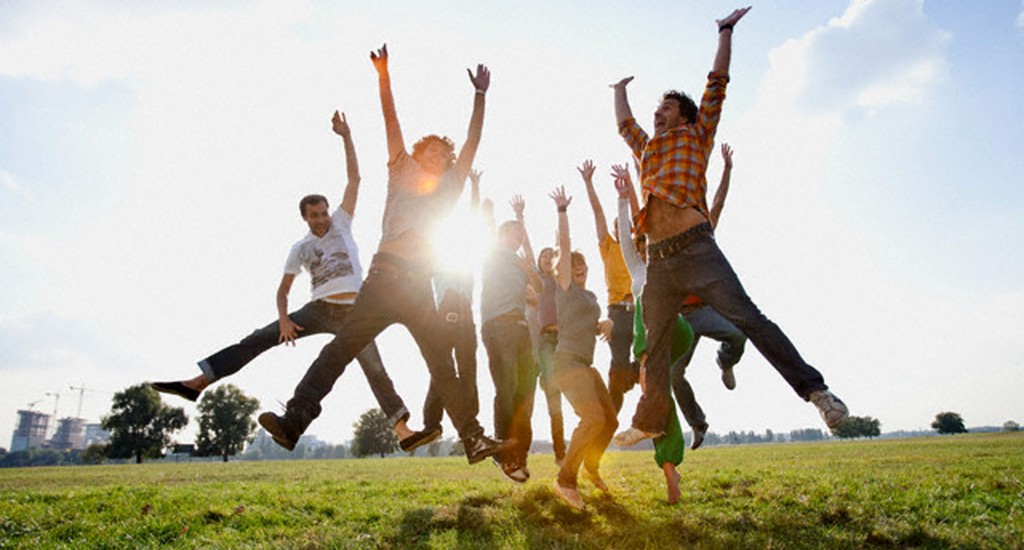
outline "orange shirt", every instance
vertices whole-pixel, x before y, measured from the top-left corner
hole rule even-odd
[[[713,72],[708,74],[708,82],[701,101],[695,123],[681,126],[649,138],[633,117],[620,123],[619,132],[640,162],[641,187],[645,200],[650,194],[679,207],[692,207],[708,217],[706,198],[707,184],[705,175],[724,99],[728,75]],[[645,204],[634,221],[638,231],[646,233],[646,221],[647,209]]]
[[[608,305],[626,301],[634,301],[631,293],[632,281],[622,253],[620,244],[613,239],[610,235],[606,235],[599,244],[600,253],[605,269],[605,280],[608,292]]]

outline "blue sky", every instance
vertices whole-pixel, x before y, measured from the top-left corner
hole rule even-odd
[[[60,392],[59,416],[74,414],[78,395],[67,387],[85,385],[83,415],[96,420],[108,410],[111,393],[139,381],[192,376],[195,362],[275,318],[273,297],[288,247],[306,232],[295,205],[309,191],[339,197],[344,180],[340,145],[328,126],[333,109],[344,110],[352,127],[364,180],[354,228],[366,264],[379,240],[386,153],[370,50],[388,42],[396,100],[407,142],[436,131],[463,141],[473,94],[464,68],[487,62],[494,75],[477,165],[501,218],[511,216],[505,202],[516,192],[527,200],[527,226],[536,245],[551,243],[555,222],[548,192],[557,184],[580,196],[570,212],[574,243],[596,261],[593,225],[574,166],[591,157],[602,175],[629,155],[615,131],[610,82],[634,74],[629,90],[634,113],[646,128],[661,91],[674,86],[698,96],[715,51],[715,20],[731,8],[705,2],[587,3],[394,2],[384,6],[306,2],[181,3],[163,8],[113,2],[0,3],[0,295],[0,439],[12,432],[18,407],[54,408],[49,392]],[[879,417],[885,430],[926,428],[938,411],[958,410],[970,426],[1024,420],[1021,348],[1024,320],[1023,146],[1024,142],[1024,4],[1018,0],[966,4],[952,1],[874,0],[759,3],[737,27],[729,91],[717,139],[734,145],[736,169],[717,238],[752,296],[858,415]],[[689,374],[714,431],[822,427],[813,407],[800,401],[752,347],[737,368],[738,389],[728,393],[717,379],[711,342],[702,342]],[[272,410],[285,400],[326,337],[267,353],[230,380]],[[333,442],[350,438],[351,424],[374,403],[357,369],[344,375],[310,432]],[[394,327],[378,340],[386,363],[417,423],[428,376],[405,329]],[[480,346],[481,421],[490,427],[493,390]],[[614,194],[608,178],[597,185],[607,213],[613,216]],[[537,437],[549,437],[542,400],[534,417]],[[304,276],[292,291],[295,307],[309,297]],[[715,187],[722,165],[714,158],[708,176]],[[608,351],[600,347],[596,364],[604,372]],[[601,277],[591,276],[591,288],[603,293]]]

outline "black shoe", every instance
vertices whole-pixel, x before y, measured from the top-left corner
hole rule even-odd
[[[288,451],[293,451],[299,437],[288,428],[286,418],[278,416],[277,414],[269,412],[264,412],[258,418],[259,424],[271,435],[273,440]]]
[[[468,461],[471,465],[477,463],[489,457],[508,450],[513,446],[514,440],[501,441],[492,439],[483,434],[463,439],[463,443]]]
[[[173,382],[150,382],[149,385],[158,392],[166,393],[176,395],[188,400],[194,402],[198,399],[200,392],[187,386],[178,380]]]
[[[491,456],[492,460],[506,478],[517,484],[524,484],[529,480],[530,475],[525,465],[515,462],[500,462],[496,456]]]
[[[440,437],[442,433],[441,428],[432,428],[415,432],[411,435],[399,441],[400,449],[404,452],[410,452],[424,445],[431,443]]]

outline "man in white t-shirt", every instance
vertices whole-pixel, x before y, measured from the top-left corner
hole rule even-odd
[[[292,246],[277,293],[278,320],[258,329],[240,341],[198,362],[202,374],[189,380],[151,383],[154,389],[195,401],[203,390],[212,383],[238,371],[266,350],[282,343],[294,346],[296,339],[315,334],[338,334],[348,316],[362,283],[362,273],[357,246],[352,236],[351,227],[359,189],[360,176],[351,134],[344,115],[335,112],[332,119],[333,131],[343,139],[348,175],[348,181],[340,206],[330,215],[328,200],[322,195],[307,195],[300,202],[300,213],[310,229],[308,234]],[[407,427],[408,411],[385,370],[376,345],[371,341],[356,357],[380,406],[391,422],[403,450],[410,450],[435,439],[441,434],[417,433]],[[288,296],[294,280],[303,268],[311,275],[311,301],[297,311],[288,314]],[[283,446],[292,450],[295,444]]]

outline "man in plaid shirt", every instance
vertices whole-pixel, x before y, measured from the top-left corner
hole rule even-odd
[[[615,110],[620,132],[640,163],[641,185],[646,203],[636,218],[636,230],[647,234],[647,281],[641,296],[649,350],[646,367],[647,384],[629,428],[616,436],[616,444],[628,446],[663,433],[671,406],[669,355],[674,321],[688,295],[697,297],[739,328],[802,398],[814,402],[830,429],[839,425],[849,415],[846,405],[827,388],[820,372],[805,362],[785,334],[759,310],[746,293],[735,273],[715,242],[707,208],[705,174],[724,100],[731,54],[731,40],[734,27],[750,7],[738,9],[718,22],[719,39],[717,52],[699,110],[689,97],[675,90],[666,93],[654,114],[654,137],[648,137],[632,116],[625,89],[632,76],[612,85],[615,92]]]

